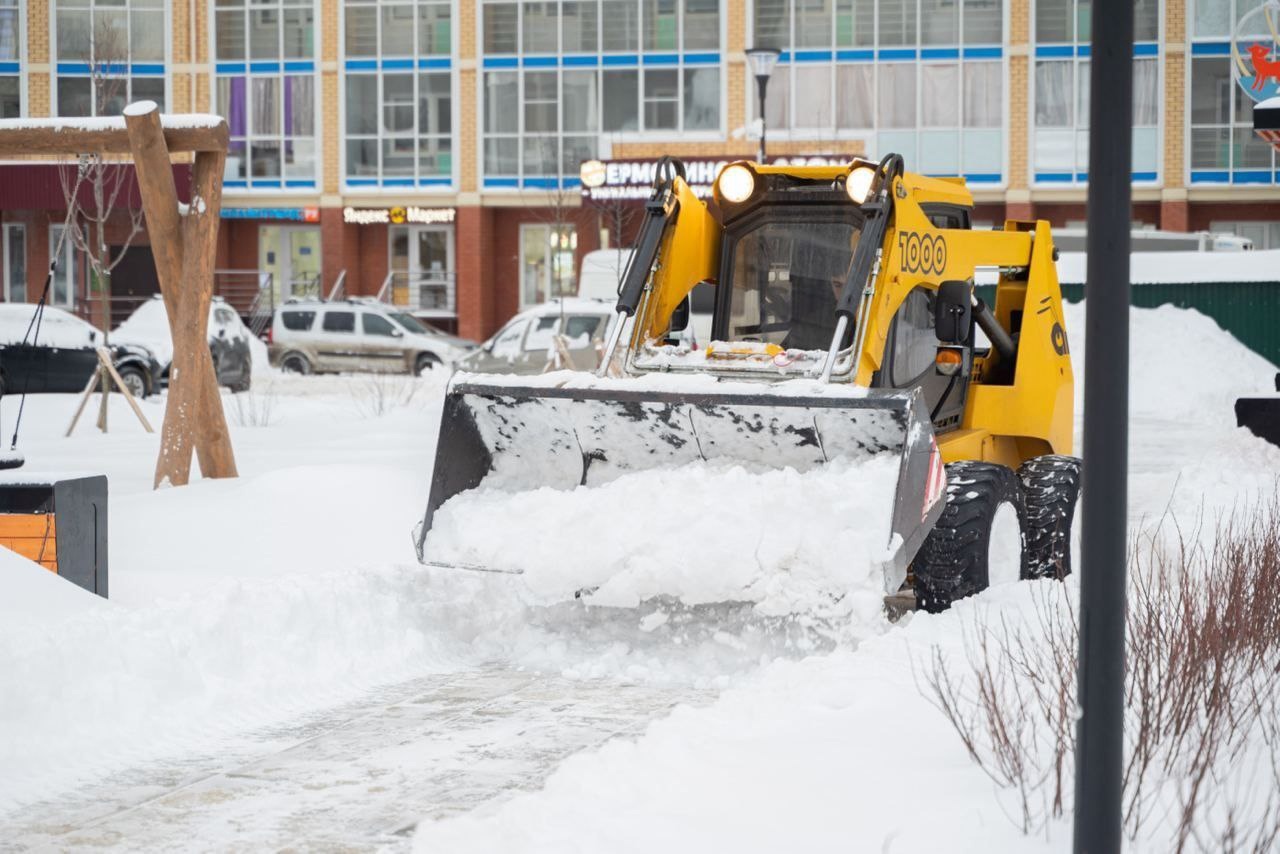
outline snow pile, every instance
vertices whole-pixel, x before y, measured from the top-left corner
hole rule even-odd
[[[107,601],[62,580],[49,570],[7,549],[0,548],[0,624],[10,628],[26,624],[41,624],[90,613],[99,615],[110,608]]]
[[[882,455],[857,464],[838,462],[803,474],[793,469],[750,471],[738,465],[700,464],[632,473],[602,485],[561,491],[545,487],[513,494],[482,488],[458,495],[438,510],[426,547],[429,559],[525,571],[521,579],[537,603],[571,599],[578,590],[597,588],[588,598],[591,603],[627,607],[664,594],[687,604],[752,600],[763,614],[829,612],[834,606],[862,621],[874,620],[881,610],[885,579],[880,564],[889,558],[890,521],[899,465],[896,455]]]
[[[1235,282],[1265,282],[1280,283],[1280,249],[1236,252],[1199,252],[1193,251],[1135,252],[1130,255],[1130,280],[1135,285],[1166,283],[1177,284]],[[1087,254],[1082,252],[1063,252],[1056,263],[1061,283],[1082,283],[1086,281]]]
[[[1271,393],[1277,368],[1218,326],[1215,321],[1195,310],[1166,305],[1153,308],[1132,308],[1130,330],[1130,411],[1132,415],[1219,425],[1234,425],[1234,402],[1237,397]],[[1077,418],[1082,413],[1085,360],[1084,333],[1087,301],[1076,304],[1063,304],[1075,379]]]

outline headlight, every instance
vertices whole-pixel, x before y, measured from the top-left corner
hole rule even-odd
[[[726,201],[736,204],[746,201],[754,191],[755,177],[751,170],[741,164],[735,164],[726,167],[720,174],[717,180],[717,187],[722,198]]]
[[[875,177],[876,170],[871,167],[864,166],[853,169],[846,179],[845,189],[850,199],[856,204],[862,205],[866,200]]]

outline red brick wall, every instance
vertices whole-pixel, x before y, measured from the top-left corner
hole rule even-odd
[[[1275,202],[1241,203],[1190,203],[1188,216],[1189,230],[1208,230],[1212,222],[1216,220],[1280,222],[1280,201]]]

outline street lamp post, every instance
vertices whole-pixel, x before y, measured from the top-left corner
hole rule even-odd
[[[761,129],[758,158],[758,162],[764,164],[766,155],[765,114],[765,104],[767,85],[780,56],[780,50],[773,48],[753,48],[746,51],[746,55],[749,65],[758,85],[759,111]]]

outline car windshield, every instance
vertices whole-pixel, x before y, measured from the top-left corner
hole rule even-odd
[[[750,341],[777,344],[789,349],[815,350],[829,348],[836,324],[836,307],[860,234],[861,222],[853,211],[846,214],[832,212],[832,216],[815,221],[812,217],[766,221],[740,235],[734,246],[726,333],[730,341]]]
[[[439,331],[421,322],[411,315],[404,312],[396,312],[391,314],[392,318],[407,331],[420,334],[439,335]]]

